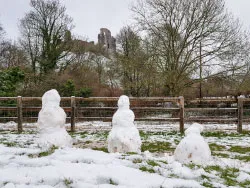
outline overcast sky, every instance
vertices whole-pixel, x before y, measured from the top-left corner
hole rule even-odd
[[[100,28],[104,27],[109,29],[114,37],[123,26],[129,24],[131,21],[131,12],[129,11],[129,7],[130,3],[136,0],[61,0],[62,4],[66,6],[68,14],[73,18],[75,27],[73,30],[73,33],[79,36],[87,37],[89,41],[90,40],[97,41],[97,37]],[[18,38],[19,34],[18,27],[17,25],[20,19],[24,17],[25,13],[30,10],[29,0],[0,0],[0,22],[5,30],[8,38],[15,40]],[[250,15],[249,10],[250,4],[250,0],[225,0],[228,10],[232,12],[235,16],[239,18],[244,25],[245,28],[250,29]]]

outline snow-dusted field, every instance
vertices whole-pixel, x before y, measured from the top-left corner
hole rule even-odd
[[[156,124],[146,125],[143,123],[136,124],[140,130],[142,142],[142,154],[138,155],[133,153],[121,154],[111,154],[107,153],[107,137],[110,130],[110,123],[93,122],[79,123],[77,132],[71,135],[74,140],[74,144],[72,148],[66,148],[62,149],[54,147],[42,149],[35,143],[38,136],[37,131],[36,124],[26,124],[24,127],[24,133],[18,135],[14,130],[16,125],[12,122],[5,124],[0,124],[0,187],[10,188],[53,187],[63,188],[70,187],[88,188],[97,187],[103,188],[116,187],[126,188],[137,187],[145,188],[182,187],[250,187],[250,126],[246,124],[243,128],[248,131],[242,134],[237,134],[235,125],[204,125],[205,129],[203,135],[205,139],[209,144],[212,152],[212,159],[208,164],[198,165],[190,164],[185,166],[173,160],[173,152],[177,145],[183,137],[175,130],[178,130],[178,124]]]

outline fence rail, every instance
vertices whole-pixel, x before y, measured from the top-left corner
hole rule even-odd
[[[184,132],[184,122],[212,122],[229,123],[227,122],[237,123],[237,131],[242,133],[242,122],[250,122],[250,99],[246,98],[231,99],[221,98],[204,99],[186,100],[185,102],[183,97],[138,97],[140,98],[131,97],[130,100],[131,108],[135,114],[135,121],[168,121],[179,122],[181,132]],[[112,116],[117,109],[117,105],[118,97],[96,97],[84,98],[71,96],[73,97],[61,97],[61,106],[67,114],[67,121],[71,123],[71,131],[75,131],[75,123],[79,121],[86,121],[95,120],[110,121],[112,120]],[[37,121],[38,114],[42,107],[42,97],[23,97],[19,96],[17,97],[0,97],[0,121],[8,121],[12,120],[17,122],[17,128],[20,133],[23,129],[22,122],[32,122]]]

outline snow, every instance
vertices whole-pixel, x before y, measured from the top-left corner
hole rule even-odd
[[[179,131],[179,122],[171,123],[155,121],[156,122],[150,121],[151,122],[141,121],[137,121],[133,123],[135,124],[135,125],[139,130],[152,131]],[[96,121],[86,121],[82,122],[76,122],[75,126],[77,131],[94,130],[110,130],[112,125],[112,123],[110,122]],[[235,133],[237,129],[237,125],[233,123],[231,124],[208,123],[207,123],[203,123],[202,125],[204,129],[204,131],[226,131],[224,132],[235,131]],[[17,123],[10,121],[11,122],[4,123],[0,123],[0,131],[3,130],[17,130]],[[29,130],[31,131],[38,127],[37,123],[23,123],[23,126],[24,130]],[[248,124],[243,124],[242,126],[244,131],[250,131],[250,125]],[[186,129],[192,125],[189,123],[185,123],[184,128]],[[70,125],[71,124],[67,123],[65,125],[66,129],[70,130]]]
[[[238,183],[239,182],[250,181],[250,175],[249,174],[244,172],[240,172],[239,176],[237,178]]]
[[[217,171],[213,170],[210,172],[205,169],[211,166],[218,166],[223,169],[230,168],[236,168],[240,171],[235,174],[236,187],[240,187],[239,183],[249,181],[250,177],[250,163],[234,159],[235,153],[229,153],[229,158],[213,156],[211,160],[206,164],[192,167],[181,163],[175,160],[172,152],[164,151],[161,155],[148,151],[143,151],[139,154],[106,153],[101,151],[97,151],[87,148],[87,141],[91,141],[93,146],[102,143],[107,147],[107,139],[105,136],[106,130],[101,130],[95,131],[95,126],[92,132],[78,132],[73,135],[74,139],[74,145],[70,148],[65,147],[56,149],[53,153],[39,158],[38,154],[47,150],[38,146],[36,141],[39,136],[37,128],[32,128],[33,132],[26,132],[19,134],[9,131],[4,131],[0,132],[0,187],[21,188],[34,188],[32,187],[50,188],[54,187],[61,188],[71,187],[82,188],[94,188],[98,187],[105,188],[112,188],[114,187],[127,188],[133,187],[138,188],[157,188],[161,187],[165,188],[178,187],[203,187],[202,183],[206,182],[211,183],[211,187],[228,187],[228,186]],[[151,143],[162,142],[169,142],[174,149],[176,146],[175,140],[181,140],[183,136],[173,131],[166,131],[162,129],[160,132],[149,132],[145,137],[141,137],[142,141]],[[250,139],[249,135],[238,136],[236,137],[203,137],[209,143],[215,143],[222,146],[241,146],[249,147]],[[143,166],[154,169],[155,173],[151,173],[140,170]],[[149,160],[155,161],[160,166],[150,166],[148,163]],[[5,145],[11,142],[16,143],[12,147]],[[133,162],[137,159],[142,161],[138,163]],[[75,144],[82,144],[82,149]],[[244,153],[239,156],[249,155],[249,153]],[[147,130],[153,130],[152,127]]]
[[[48,91],[43,95],[42,100],[42,108],[38,116],[38,126],[40,130],[40,136],[38,140],[37,141],[41,147],[49,147],[53,145],[55,146],[62,147],[70,147],[72,144],[72,140],[68,133],[67,133],[65,128],[66,118],[66,114],[63,109],[59,106],[60,104],[60,96],[56,90],[54,89]]]
[[[234,182],[236,188],[241,183],[245,184],[250,181],[250,169],[249,158],[239,159],[249,156],[250,152],[243,153],[229,152],[233,146],[249,148],[250,140],[249,135],[243,135],[219,137],[203,137],[199,134],[203,131],[222,132],[220,131],[236,134],[236,124],[185,124],[185,137],[176,132],[179,128],[179,124],[160,124],[156,122],[149,124],[145,122],[134,122],[134,113],[129,108],[129,100],[127,96],[121,96],[118,102],[118,111],[113,115],[112,126],[107,122],[78,122],[76,126],[78,131],[82,130],[86,132],[73,134],[73,140],[65,130],[71,126],[65,123],[66,114],[60,106],[60,97],[56,90],[50,90],[44,94],[42,110],[39,114],[39,119],[37,123],[24,124],[25,134],[16,134],[12,131],[5,131],[16,129],[16,122],[10,122],[0,125],[0,187],[9,188],[49,188],[53,187],[60,188],[69,187],[80,188],[84,187],[89,188],[95,187],[106,188],[118,187],[123,188],[142,188],[203,187],[206,182],[212,187],[229,187],[220,170],[238,169],[232,174],[228,174],[228,178]],[[160,152],[141,151],[141,143],[169,143],[174,152],[167,150]],[[226,148],[224,151],[214,150],[212,156],[207,142]],[[90,149],[101,149],[101,147],[108,148],[109,153]],[[142,130],[145,135],[140,138],[138,129]],[[244,125],[243,130],[250,130],[250,125]],[[150,165],[150,161],[155,161],[156,165]],[[147,169],[154,170],[150,174]],[[43,157],[41,153],[48,153]],[[144,166],[147,170],[142,170]],[[134,152],[133,154],[127,152]]]
[[[118,104],[118,109],[113,116],[112,121],[112,129],[108,137],[108,151],[111,152],[119,152],[123,153],[132,152],[140,153],[141,152],[140,147],[141,149],[141,141],[140,137],[139,132],[134,123],[135,116],[132,110],[129,109],[129,105],[130,105],[128,96],[123,95],[119,97]]]
[[[119,159],[120,155],[106,153],[99,151],[94,151],[89,149],[67,148],[57,150],[52,155],[44,157],[38,160],[35,158],[30,158],[24,154],[23,156],[15,156],[15,151],[9,152],[9,161],[1,161],[0,176],[0,187],[13,187],[17,188],[22,187],[30,187],[48,185],[43,187],[66,187],[63,182],[68,181],[72,182],[71,187],[98,187],[96,186],[105,187],[113,187],[110,183],[111,180],[120,187],[128,188],[131,187],[140,187],[144,188],[151,187],[172,187],[188,185],[192,187],[201,187],[198,182],[191,180],[183,180],[181,181],[177,179],[166,178],[157,174],[152,174],[138,170],[140,169],[131,168],[131,162]],[[7,148],[3,147],[0,149],[7,150]],[[5,152],[0,155],[6,156]]]
[[[177,147],[174,153],[174,156],[176,160],[182,163],[191,163],[200,164],[207,163],[211,158],[211,153],[210,149],[208,145],[200,134],[201,131],[202,133],[203,128],[200,124],[196,123],[193,123],[185,132],[185,136],[181,141]]]

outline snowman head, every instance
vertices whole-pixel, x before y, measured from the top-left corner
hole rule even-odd
[[[59,106],[60,104],[60,100],[61,100],[60,96],[57,91],[58,90],[53,89],[51,90],[50,90],[45,93],[44,94],[42,97],[42,104],[43,108],[45,106]]]
[[[203,130],[203,126],[201,124],[197,123],[193,123],[185,132],[185,134],[186,136],[191,134],[195,134],[200,135],[200,134]]]
[[[129,99],[126,95],[122,95],[122,97],[121,95],[118,101],[118,108],[129,108],[130,104]]]

